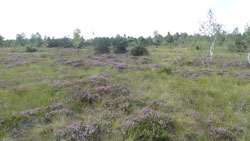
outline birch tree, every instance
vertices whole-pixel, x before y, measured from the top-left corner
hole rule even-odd
[[[248,57],[248,61],[250,64],[250,53],[249,51]]]
[[[211,41],[210,52],[210,57],[212,61],[214,53],[215,46],[215,42],[218,34],[221,33],[222,33],[222,24],[219,24],[216,18],[214,13],[213,13],[211,9],[210,8],[207,14],[207,20],[200,22],[200,33],[209,37]]]

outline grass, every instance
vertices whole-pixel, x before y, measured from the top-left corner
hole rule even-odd
[[[66,127],[75,121],[81,121],[85,122],[92,121],[97,122],[105,130],[103,140],[123,140],[120,136],[123,122],[130,119],[131,115],[130,113],[134,113],[140,106],[133,106],[128,113],[118,110],[111,110],[105,107],[105,103],[117,99],[107,94],[102,96],[100,100],[95,104],[91,105],[72,99],[72,94],[67,91],[68,85],[63,85],[61,88],[54,85],[57,81],[68,81],[78,84],[82,88],[95,92],[95,90],[86,80],[89,76],[105,74],[110,75],[109,80],[112,84],[122,84],[130,91],[130,95],[133,99],[140,98],[145,102],[146,107],[150,107],[150,103],[154,101],[161,101],[167,107],[156,107],[157,111],[165,113],[175,121],[177,130],[174,135],[177,140],[250,140],[250,79],[239,79],[237,75],[249,72],[249,67],[245,67],[230,65],[222,67],[218,66],[219,63],[229,64],[233,62],[247,64],[246,53],[233,53],[222,47],[216,49],[214,59],[212,64],[198,65],[190,65],[196,60],[203,61],[209,58],[209,49],[195,50],[187,47],[181,48],[168,48],[163,46],[158,48],[152,47],[148,47],[150,55],[146,57],[153,60],[147,64],[137,63],[132,59],[127,59],[132,56],[114,55],[121,61],[125,62],[129,67],[146,66],[152,67],[152,64],[160,64],[172,72],[167,74],[158,69],[140,70],[132,71],[128,69],[121,71],[115,69],[112,64],[102,67],[96,66],[92,66],[94,58],[106,55],[99,55],[95,56],[89,48],[76,50],[72,49],[52,49],[42,48],[33,53],[26,53],[24,48],[1,48],[0,65],[0,121],[3,121],[4,126],[0,124],[0,139],[12,139],[37,140],[49,137],[53,138],[53,132]],[[64,107],[70,110],[73,114],[69,115],[65,114],[59,114],[49,119],[48,123],[26,120],[30,123],[27,125],[15,119],[23,118],[20,114],[23,111],[36,108],[43,108],[58,102],[63,103]],[[32,56],[23,60],[24,61],[34,60],[30,64],[11,67],[7,67],[10,62],[4,61],[12,54],[32,54]],[[73,59],[79,59],[85,62],[91,62],[89,67],[75,67],[68,65],[52,65],[57,60],[71,60]],[[225,71],[231,72],[220,75],[213,73],[204,73],[203,70],[208,68],[215,72],[220,72]],[[178,72],[178,70],[187,70],[192,71],[199,76],[193,76]],[[228,133],[220,132],[214,132],[213,128],[225,128]],[[44,114],[39,114],[34,117],[33,114],[27,117],[33,119],[39,117],[46,119]],[[20,127],[24,132],[16,132],[13,126],[19,126],[24,125]],[[43,53],[49,56],[42,59]],[[172,63],[178,59],[183,62]],[[110,115],[105,111],[114,112]],[[9,124],[13,119],[15,124]],[[126,140],[135,140],[131,137]],[[130,101],[130,105],[136,104]],[[232,136],[228,134],[232,132]]]

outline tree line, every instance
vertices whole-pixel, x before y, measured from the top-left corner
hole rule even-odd
[[[62,38],[53,38],[46,36],[42,37],[40,33],[32,34],[30,38],[26,37],[25,33],[17,34],[15,39],[4,39],[4,37],[0,35],[0,47],[19,47],[23,46],[44,47],[53,48],[57,47],[68,48],[80,48],[88,46],[109,46],[113,45],[117,47],[119,46],[116,44],[123,44],[126,46],[133,46],[139,44],[146,46],[165,46],[170,47],[181,46],[183,47],[188,46],[192,46],[198,49],[200,49],[205,46],[213,40],[207,35],[198,34],[190,35],[186,33],[176,33],[172,35],[169,31],[166,36],[163,36],[156,31],[154,31],[154,36],[145,37],[141,36],[137,38],[124,35],[117,35],[114,37],[96,37],[89,40],[85,40],[81,35],[81,31],[77,28],[73,33],[73,38],[66,36]],[[247,49],[250,45],[250,26],[246,26],[245,31],[242,33],[239,32],[238,28],[236,28],[230,33],[223,31],[217,35],[217,39],[215,43],[218,46],[226,46],[229,50],[236,51],[243,51]]]
[[[172,48],[177,47],[192,47],[198,50],[207,49],[210,45],[210,55],[212,60],[214,54],[215,46],[223,46],[227,48],[231,51],[239,52],[243,52],[250,48],[250,26],[247,24],[243,33],[240,33],[238,27],[233,30],[232,32],[228,32],[224,29],[222,24],[218,23],[214,13],[209,9],[207,16],[207,20],[200,22],[200,33],[191,35],[186,33],[176,33],[172,35],[169,31],[166,36],[160,35],[158,31],[154,31],[154,36],[145,37],[141,36],[137,38],[129,36],[124,35],[122,36],[118,34],[114,37],[96,37],[89,40],[85,40],[81,34],[81,30],[76,28],[73,32],[73,39],[66,35],[62,38],[53,38],[46,36],[42,37],[40,33],[32,34],[30,38],[26,37],[25,33],[17,34],[15,39],[12,40],[4,39],[4,37],[0,35],[0,47],[19,47],[26,46],[27,50],[29,50],[32,52],[37,50],[35,49],[41,47],[56,48],[81,48],[89,46],[93,46],[96,53],[109,53],[112,46],[113,47],[112,51],[115,53],[123,53],[127,52],[127,46],[133,46],[135,47],[132,52],[138,55],[141,54],[149,54],[144,46],[163,46]]]

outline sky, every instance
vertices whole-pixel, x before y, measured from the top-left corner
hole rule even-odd
[[[39,32],[42,36],[46,35],[52,37],[58,38],[63,37],[66,35],[72,36],[74,29],[79,28],[83,37],[87,39],[94,37],[105,36],[111,37],[117,34],[137,37],[140,36],[153,36],[153,33],[156,29],[160,34],[165,35],[169,32],[173,34],[177,32],[185,32],[189,34],[194,34],[199,32],[199,22],[206,20],[206,16],[209,9],[212,9],[220,23],[224,25],[227,31],[232,31],[234,28],[239,27],[240,31],[244,31],[244,26],[248,23],[250,23],[250,0],[0,0],[0,35],[4,36],[7,39],[14,39],[18,33],[24,32],[28,38],[33,33]]]

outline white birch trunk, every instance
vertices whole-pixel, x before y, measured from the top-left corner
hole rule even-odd
[[[216,35],[211,45],[210,49],[210,53],[211,61],[213,59],[214,51],[214,46],[216,39]]]
[[[248,57],[248,61],[250,64],[250,53],[249,51]]]

